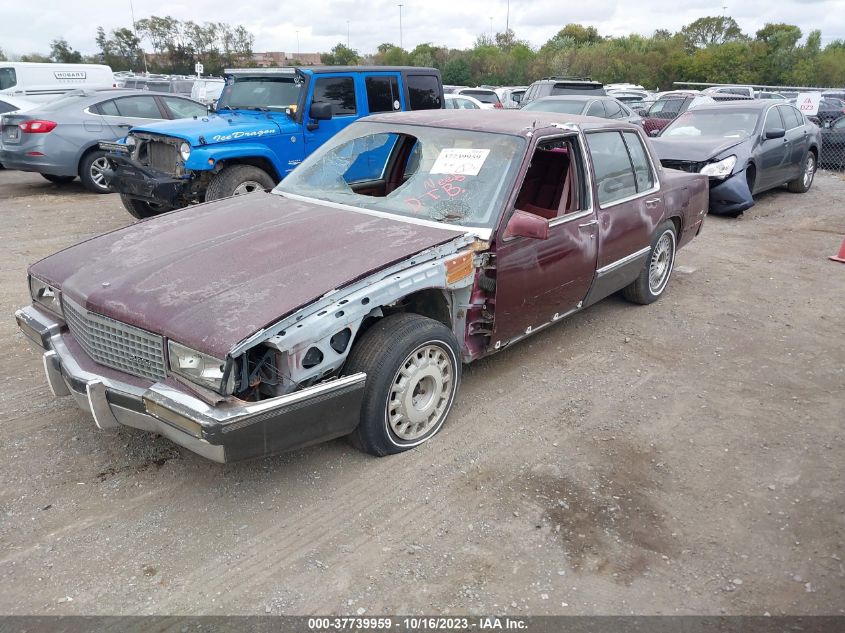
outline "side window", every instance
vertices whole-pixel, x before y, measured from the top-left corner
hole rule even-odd
[[[784,126],[787,130],[797,127],[803,123],[803,122],[799,120],[798,113],[795,109],[790,106],[778,106]]]
[[[599,204],[605,206],[621,199],[636,195],[637,189],[635,176],[622,135],[617,131],[586,134],[594,168]]]
[[[99,104],[97,108],[100,114],[104,115],[113,116],[118,116],[120,115],[114,100],[110,100]]]
[[[409,98],[409,110],[441,109],[440,86],[436,77],[431,75],[407,75],[406,79]]]
[[[640,193],[651,189],[654,185],[654,176],[646,151],[638,134],[634,132],[624,132],[623,137],[629,153],[634,170],[636,183],[637,192]]]
[[[576,210],[578,206],[578,184],[575,177],[577,161],[574,145],[570,139],[555,139],[539,144],[532,157],[531,162],[520,188],[515,205],[517,209],[548,219],[553,219]]]
[[[785,129],[785,125],[779,113],[779,107],[771,107],[766,116],[764,127],[764,132],[776,129]]]
[[[116,99],[114,102],[120,115],[125,117],[134,118],[159,119],[164,118],[153,96],[133,96]]]
[[[194,117],[202,117],[207,115],[207,109],[203,106],[190,100],[167,96],[162,98],[168,108],[176,119]]]
[[[843,117],[837,120],[836,120],[834,124],[832,125],[832,129],[841,130],[845,130],[845,117]]]
[[[401,109],[399,89],[397,77],[393,76],[371,76],[365,78],[365,83],[369,113],[390,112]]]
[[[622,108],[619,103],[613,100],[607,100],[603,102],[607,113],[607,117],[617,119],[624,117],[625,115]]]
[[[597,117],[606,118],[606,113],[603,105],[601,101],[595,101],[589,105],[585,115]]]
[[[357,113],[355,88],[353,77],[333,77],[325,78],[321,77],[316,80],[313,97],[314,102],[320,101],[332,103],[333,116],[344,115],[353,115]]]
[[[10,67],[0,68],[0,90],[5,90],[14,87],[17,83],[16,78],[16,74],[15,69]]]

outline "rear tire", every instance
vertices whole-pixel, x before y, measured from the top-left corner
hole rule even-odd
[[[645,305],[655,302],[662,295],[666,288],[674,266],[676,247],[676,230],[673,221],[667,221],[659,226],[653,237],[650,250],[644,266],[637,279],[623,289],[622,293],[624,298],[634,303]]]
[[[80,180],[88,191],[93,193],[104,194],[111,193],[106,185],[103,171],[109,168],[106,158],[105,160],[106,152],[102,150],[95,150],[88,153],[81,159],[79,169]]]
[[[812,151],[808,151],[803,163],[802,164],[801,174],[795,179],[788,183],[788,191],[795,193],[806,193],[811,187],[814,179],[817,163],[815,155]]]
[[[123,206],[131,215],[137,219],[143,219],[147,218],[170,211],[172,208],[166,205],[151,203],[140,200],[121,194],[120,196]]]
[[[461,363],[457,341],[451,331],[440,322],[416,314],[402,313],[383,318],[368,329],[355,344],[347,360],[344,375],[366,372],[367,377],[359,425],[348,438],[356,447],[376,456],[383,456],[408,450],[428,440],[440,430],[449,413],[460,383]]]
[[[43,178],[54,184],[65,184],[73,181],[77,177],[73,176],[61,176],[49,174],[41,174]]]
[[[275,186],[275,181],[269,174],[260,168],[249,165],[234,165],[225,168],[213,177],[206,191],[205,200],[206,202],[249,193],[260,190],[271,189]]]

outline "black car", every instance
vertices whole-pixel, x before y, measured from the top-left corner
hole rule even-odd
[[[531,83],[519,105],[523,106],[532,101],[546,96],[572,95],[605,96],[606,92],[602,83],[595,81],[588,77],[547,77]]]
[[[824,96],[820,99],[817,113],[808,117],[820,126],[824,125],[827,122],[831,122],[845,115],[845,101],[837,98]],[[795,99],[791,99],[790,103],[795,104]]]
[[[652,142],[663,167],[701,173],[710,177],[710,211],[735,217],[755,204],[752,195],[787,183],[790,191],[800,193],[808,191],[812,184],[822,144],[819,128],[809,121],[792,105],[770,101],[750,101],[701,106],[684,113],[667,126]]]
[[[822,145],[822,150],[820,158],[820,163],[822,166],[837,169],[845,168],[845,115],[834,121],[826,123],[821,129]]]

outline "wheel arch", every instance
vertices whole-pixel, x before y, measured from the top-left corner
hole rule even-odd
[[[249,165],[260,169],[264,171],[274,179],[276,183],[280,182],[281,178],[277,168],[270,159],[262,156],[246,156],[242,157],[237,157],[222,159],[218,162],[218,172],[228,167],[238,165]]]

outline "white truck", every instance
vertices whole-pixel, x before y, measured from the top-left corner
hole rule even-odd
[[[111,69],[108,65],[87,64],[41,63],[21,62],[0,62],[0,99],[4,95],[21,98],[33,102],[46,102],[62,96],[71,91],[83,88],[104,88],[115,87],[116,83]]]

